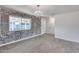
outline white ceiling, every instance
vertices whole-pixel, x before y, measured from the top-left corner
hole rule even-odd
[[[45,16],[52,16],[58,14],[64,13],[71,12],[79,11],[79,5],[40,5],[40,11],[42,11]],[[36,9],[37,11],[37,9],[36,5],[5,5],[5,7],[11,8],[25,13],[32,14],[33,15],[35,11]]]

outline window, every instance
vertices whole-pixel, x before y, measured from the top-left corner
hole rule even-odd
[[[22,28],[21,26],[22,31],[24,29],[28,30],[26,29],[30,30],[31,28],[31,20],[29,19],[22,18],[21,24]]]
[[[30,30],[31,28],[31,19],[21,18],[21,17],[9,16],[9,31],[15,31],[26,30]]]

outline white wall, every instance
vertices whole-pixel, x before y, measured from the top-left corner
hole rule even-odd
[[[41,21],[41,34],[47,33],[46,32],[46,18],[42,18]]]
[[[54,28],[55,24],[55,20],[54,17],[45,17],[47,18],[42,18],[41,21],[41,34],[47,33],[52,34],[54,34],[55,30],[54,32],[55,26]]]
[[[55,27],[55,21],[54,17],[48,17],[50,18],[46,20],[46,33],[54,34],[54,28],[55,30],[54,25]]]
[[[66,40],[72,41],[79,42],[79,12],[75,12],[71,13],[67,13],[58,15],[53,16],[55,17],[55,37]]]

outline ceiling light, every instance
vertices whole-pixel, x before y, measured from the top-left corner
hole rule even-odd
[[[37,5],[37,9],[34,13],[34,15],[38,17],[43,16],[43,12],[41,11],[40,10],[40,5]]]

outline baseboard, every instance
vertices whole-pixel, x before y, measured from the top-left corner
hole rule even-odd
[[[50,33],[44,33],[46,34],[56,36],[54,34]]]
[[[55,36],[55,38],[62,40],[69,41],[70,42],[79,43],[79,41],[72,40],[68,39],[66,39],[59,37]]]
[[[36,37],[44,34],[39,34],[37,35],[36,35],[24,38],[14,41],[8,43],[2,44],[0,46],[1,47],[14,43],[15,43],[25,40]]]

